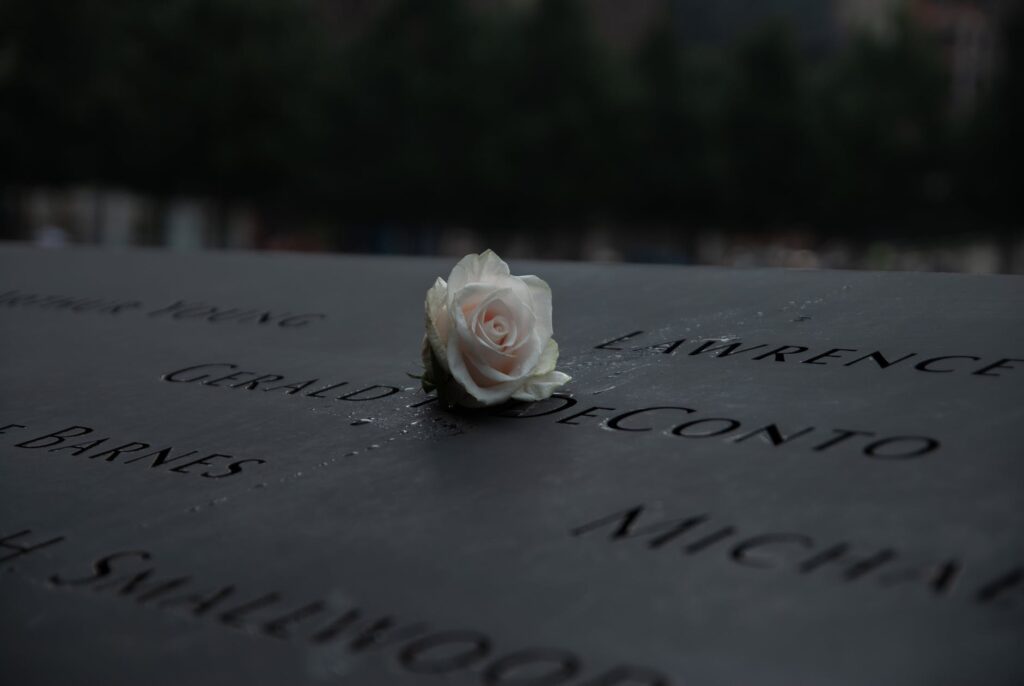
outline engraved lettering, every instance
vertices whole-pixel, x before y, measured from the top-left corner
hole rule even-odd
[[[287,389],[286,394],[293,395],[302,391],[308,387],[317,383],[318,379],[315,378],[307,381],[297,382],[278,386],[263,388],[263,391],[269,392],[278,390]]]
[[[326,318],[325,314],[314,313],[316,314],[310,314],[292,315],[284,317],[279,321],[279,326],[286,328],[295,328],[304,327],[315,321],[321,320]]]
[[[117,587],[119,595],[130,596],[134,595],[137,602],[143,603],[187,584],[191,578],[186,576],[173,578],[165,581],[147,583],[155,573],[155,569],[150,568],[130,576],[96,585],[96,590],[103,590]]]
[[[760,360],[774,356],[775,362],[785,362],[786,355],[791,355],[805,352],[809,349],[804,346],[799,346],[783,345],[775,348],[763,354],[752,358],[755,360]]]
[[[978,590],[976,594],[976,598],[977,602],[985,604],[995,602],[1002,594],[1011,589],[1018,588],[1024,581],[1024,568],[1017,568],[988,583]]]
[[[595,406],[563,418],[558,420],[558,423],[573,425],[579,425],[579,422],[571,421],[570,420],[584,417],[599,418],[596,414],[591,414],[591,412],[601,410],[610,411],[614,411],[615,408]]]
[[[783,533],[781,534],[767,534],[751,537],[736,545],[731,552],[732,559],[741,565],[759,568],[778,567],[777,558],[766,555],[752,555],[751,551],[774,545],[784,544],[797,545],[804,548],[813,548],[813,541],[807,536],[801,534]]]
[[[580,661],[575,655],[567,651],[539,648],[534,648],[509,654],[490,664],[483,673],[483,682],[489,686],[508,685],[559,686],[573,679],[580,671]],[[539,671],[538,664],[542,666],[547,666],[547,671]]]
[[[838,435],[812,448],[815,451],[823,451],[840,443],[854,436],[864,436],[869,437],[874,435],[873,433],[860,431],[840,429],[831,430]]]
[[[852,581],[871,572],[894,559],[896,555],[894,551],[887,549],[883,549],[868,557],[861,559],[857,559],[844,571],[843,575],[846,580]],[[810,573],[827,564],[840,560],[847,560],[850,547],[848,543],[841,543],[825,550],[800,563],[797,569],[802,573]]]
[[[514,402],[507,405],[497,407],[493,412],[494,415],[499,417],[520,418],[532,418],[556,414],[576,405],[577,401],[573,398],[561,393],[555,393],[548,399],[531,403],[524,403]],[[552,409],[528,413],[525,411],[538,406],[542,406],[552,401],[561,401],[561,405]]]
[[[266,460],[255,458],[249,458],[234,461],[226,465],[228,471],[219,473],[202,472],[202,476],[208,478],[225,478],[242,472],[244,464],[264,464]]]
[[[876,351],[867,355],[851,361],[843,366],[850,367],[862,361],[870,359],[880,368],[885,369],[904,361],[912,357],[916,356],[916,353],[910,353],[900,358],[890,361],[880,352]]]
[[[322,398],[326,398],[328,396],[321,395],[324,393],[335,388],[338,388],[343,386],[348,385],[348,382],[340,382],[340,383],[329,385],[321,388],[311,393],[307,394],[306,393],[307,397]]]
[[[0,551],[4,551],[0,557],[0,563],[6,562],[32,553],[56,544],[66,539],[62,536],[58,536],[38,543],[18,542],[18,540],[31,533],[31,529],[26,529],[16,533],[0,538]]]
[[[939,441],[932,438],[920,436],[897,436],[876,441],[864,447],[864,454],[870,457],[881,459],[904,459],[918,457],[934,451],[940,446]],[[888,446],[904,445],[908,443],[912,446],[908,448],[904,447],[898,450]]]
[[[209,374],[205,373],[197,376],[190,376],[190,378],[179,378],[179,375],[203,369],[220,368],[237,369],[238,365],[226,363],[213,363],[211,364],[206,364],[189,367],[163,375],[162,379],[169,382],[189,383],[201,380],[209,377]]]
[[[209,478],[223,478],[240,474],[250,465],[265,464],[265,460],[258,458],[236,458],[230,454],[213,452],[201,453],[195,449],[176,452],[172,446],[154,448],[152,443],[139,441],[126,441],[108,437],[102,437],[75,443],[69,442],[70,438],[93,434],[94,430],[89,427],[76,425],[15,444],[17,448],[43,450],[52,453],[66,453],[76,456],[83,455],[90,459],[125,465],[148,461],[151,469],[165,467],[170,471],[182,474],[200,474],[199,465],[215,468],[200,472],[202,477]]]
[[[400,388],[384,385],[375,385],[362,389],[358,390],[343,396],[338,397],[339,400],[361,401],[367,401],[380,399],[394,394],[400,392]],[[366,393],[372,393],[367,397],[355,397],[360,396]],[[384,392],[376,392],[376,389],[379,389]]]
[[[241,372],[233,372],[233,373],[203,382],[205,385],[213,387],[220,387],[222,381],[235,381],[240,380],[247,376],[253,376],[254,372],[239,371]],[[233,388],[238,386],[232,385]]]
[[[173,457],[169,456],[174,448],[168,447],[124,461],[124,464],[128,464],[149,459],[149,458],[154,457],[153,461],[149,468],[156,468],[169,463],[175,462],[183,458],[197,453],[198,451],[192,450]]]
[[[232,455],[213,453],[206,456],[171,468],[169,471],[184,474],[188,474],[188,468],[197,465],[212,466],[211,462],[209,461],[217,458],[226,458],[231,459]]]
[[[736,529],[730,525],[717,530],[709,535],[699,539],[687,545],[683,550],[684,554],[691,555],[703,551],[732,536],[736,533]]]
[[[121,453],[134,452],[150,447],[149,443],[134,442],[130,442],[111,449],[89,456],[89,459],[94,459],[105,456],[105,460],[109,462],[114,461]]]
[[[691,517],[649,524],[639,529],[634,529],[634,525],[645,509],[642,505],[633,508],[601,518],[595,521],[582,525],[571,530],[572,536],[579,536],[589,532],[610,525],[616,525],[610,536],[611,540],[649,536],[648,547],[657,548],[662,546],[709,519],[707,515],[699,515]]]
[[[203,594],[195,593],[163,600],[159,603],[159,607],[166,608],[185,606],[191,607],[191,611],[194,616],[202,616],[235,594],[235,587],[230,585],[221,588],[210,594]]]
[[[806,428],[786,436],[782,434],[776,424],[770,424],[766,426],[732,439],[737,444],[755,436],[760,435],[774,446],[781,445],[813,431],[813,427]]]
[[[49,449],[48,452],[57,452],[67,450],[71,450],[73,455],[79,455],[107,442],[108,438],[95,439],[95,440],[72,444],[64,446]]]
[[[361,613],[356,609],[350,609],[341,616],[313,635],[311,640],[317,643],[323,643],[332,640],[345,631],[360,618]]]
[[[622,350],[622,348],[612,346],[612,344],[626,341],[643,333],[643,331],[635,331],[625,335],[605,342],[597,345],[594,349],[615,350]]]
[[[629,411],[619,415],[611,419],[606,423],[608,427],[615,430],[626,431],[650,431],[653,427],[630,427],[622,426],[622,421],[630,417],[644,413],[662,410],[677,410],[689,414],[695,413],[697,411],[690,408],[673,406],[659,406],[657,407],[645,408]]]
[[[400,668],[413,674],[442,676],[460,671],[481,671],[466,676],[494,685],[562,684],[575,678],[583,669],[581,661],[574,653],[554,648],[531,648],[507,653],[487,665],[493,642],[485,633],[470,630],[452,631],[431,631],[425,622],[406,623],[386,614],[360,622],[362,614],[358,608],[350,608],[310,635],[296,628],[320,617],[331,604],[320,598],[287,610],[270,610],[281,602],[281,593],[264,593],[220,611],[236,593],[236,586],[229,584],[203,591],[187,591],[182,588],[192,582],[193,576],[161,577],[152,565],[138,570],[138,565],[152,559],[148,551],[128,550],[105,555],[93,561],[89,574],[79,577],[55,574],[48,579],[55,586],[114,590],[113,596],[146,605],[154,611],[169,612],[247,630],[259,636],[304,643],[310,646],[324,644],[352,631],[344,649],[352,655],[387,650]],[[585,681],[588,686],[668,686],[668,682],[659,672],[640,666],[616,665]],[[21,537],[26,531],[4,540]],[[32,546],[17,545],[18,550]]]
[[[717,357],[727,357],[753,351],[767,346],[764,344],[758,344],[741,350],[742,341],[727,343],[716,339],[712,339],[704,342],[689,353],[692,357],[706,352],[718,353]],[[716,347],[715,343],[723,343]]]
[[[691,438],[704,438],[722,435],[731,432],[741,425],[739,421],[726,418],[705,418],[682,423],[670,430],[673,435]],[[723,423],[724,426],[720,428],[702,432],[688,432],[685,430],[698,426],[714,422]]]
[[[43,448],[53,446],[62,443],[68,438],[80,436],[92,433],[93,429],[83,426],[75,425],[64,429],[16,444],[14,445],[19,448],[34,449]]]
[[[1016,368],[1009,364],[1008,363],[1014,362],[1024,362],[1024,358],[1004,358],[985,366],[971,373],[974,375],[983,376],[998,377],[1003,375],[991,373],[989,373],[995,370],[1004,369],[1008,370]]]
[[[315,601],[265,623],[262,628],[263,632],[274,637],[284,639],[290,637],[290,627],[322,612],[326,607],[325,603],[321,601]]]
[[[399,662],[405,669],[417,674],[446,674],[454,671],[468,668],[486,658],[491,649],[490,640],[481,633],[470,631],[448,631],[433,634],[417,639],[405,647],[399,654]]]
[[[261,382],[275,382],[284,379],[284,376],[273,374],[267,374],[265,375],[260,375],[249,381],[229,386],[229,388],[243,388],[247,390],[255,390]]]
[[[92,574],[84,577],[67,579],[56,573],[49,578],[50,583],[57,586],[76,586],[87,585],[100,579],[108,577],[113,573],[114,569],[113,565],[114,561],[126,558],[137,558],[143,560],[149,560],[151,556],[148,552],[140,550],[132,550],[128,551],[116,552],[98,559],[92,565]]]
[[[651,350],[665,354],[673,354],[679,346],[686,342],[687,338],[683,338],[673,341],[669,341],[641,348],[633,348],[633,350]]]
[[[349,644],[349,649],[353,652],[360,652],[370,649],[374,649],[398,643],[402,643],[428,631],[428,626],[423,623],[419,623],[404,625],[397,625],[393,618],[386,616],[375,621],[358,633]]]
[[[856,352],[856,349],[840,348],[832,348],[832,349],[802,361],[803,364],[824,365],[829,364],[826,362],[820,362],[817,360],[830,359],[838,359],[842,356],[835,353],[848,352]]]
[[[909,582],[924,582],[935,595],[940,595],[949,591],[960,570],[960,563],[953,558],[936,565],[912,567],[888,572],[881,575],[879,579],[879,584],[885,586],[891,586]]]
[[[956,370],[949,368],[934,368],[932,365],[941,361],[957,359],[968,359],[976,361],[981,361],[980,357],[960,355],[953,355],[951,356],[941,356],[924,360],[916,364],[915,368],[921,371],[932,373],[951,373]]]
[[[150,318],[164,318],[172,321],[202,320],[213,324],[232,320],[238,323],[254,323],[260,325],[275,325],[281,328],[302,328],[326,318],[324,313],[297,313],[289,312],[277,313],[252,309],[226,308],[201,302],[190,302],[178,299],[165,306],[155,308],[143,313]],[[25,294],[16,291],[9,291],[0,296],[0,302],[10,307],[30,307],[48,310],[62,310],[78,313],[92,312],[115,316],[127,312],[142,310],[145,306],[143,302],[136,300],[111,300],[53,295]]]
[[[593,679],[582,682],[579,686],[670,686],[668,678],[658,672],[645,668],[624,665],[617,666]]]
[[[222,613],[218,616],[218,620],[227,625],[235,627],[241,627],[244,619],[249,615],[269,606],[276,604],[281,598],[280,593],[272,592],[263,595],[251,601],[244,603]]]

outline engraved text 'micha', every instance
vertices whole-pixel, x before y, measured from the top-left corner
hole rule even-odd
[[[979,605],[1024,610],[1024,565],[993,572],[970,569],[957,555],[928,560],[912,559],[894,548],[847,541],[822,541],[818,536],[802,531],[754,531],[703,512],[679,517],[659,518],[641,504],[579,523],[568,532],[573,536],[622,544],[630,543],[635,551],[660,551],[664,554],[675,554],[682,561],[697,557],[706,563],[712,559],[747,569],[782,572],[819,577],[827,575],[843,583],[859,582],[882,588],[916,589],[936,598],[958,595]]]

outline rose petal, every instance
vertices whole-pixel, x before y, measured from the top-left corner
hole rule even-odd
[[[554,339],[549,339],[546,344],[538,361],[535,367],[530,374],[532,376],[545,374],[555,369],[559,353],[559,347],[557,343]]]
[[[519,301],[513,292],[506,290],[498,290],[482,296],[489,288],[476,283],[465,288],[457,295],[451,311],[454,334],[453,339],[458,339],[456,346],[453,340],[449,340],[448,351],[456,348],[467,358],[467,364],[471,363],[480,383],[492,382],[499,383],[519,379],[531,373],[542,351],[540,340],[533,334],[513,351],[496,349],[470,328],[465,313],[473,307],[483,307],[484,303],[503,300],[511,313],[516,315],[520,321],[517,325],[518,330],[531,331],[534,327],[534,317],[525,304]]]
[[[466,361],[456,345],[451,345],[448,350],[447,362],[453,380],[464,390],[483,405],[495,405],[506,401],[519,385],[519,380],[496,384],[492,386],[482,387],[473,379],[467,367]]]
[[[511,397],[517,400],[535,401],[547,398],[556,390],[570,381],[571,377],[561,372],[555,371],[559,350],[557,343],[554,339],[549,339],[532,374],[521,387],[514,392]]]
[[[511,275],[508,265],[491,250],[487,250],[480,254],[471,254],[464,257],[453,268],[448,280],[449,294],[453,295],[472,283],[495,283]]]
[[[479,350],[463,351],[467,365],[473,373],[479,384],[486,386],[499,383],[520,381],[525,378],[532,375],[532,369],[536,368],[541,352],[540,340],[533,336],[531,341],[522,347],[520,357],[506,358],[512,365],[502,364],[501,360],[489,358],[487,353],[480,354]]]
[[[486,298],[502,298],[513,312],[533,326],[533,316],[528,307],[511,291],[496,291],[484,296],[489,287],[473,283],[458,294],[449,312],[453,326],[446,353],[449,370],[454,380],[468,393],[485,405],[493,405],[506,401],[522,384],[522,379],[536,368],[542,352],[541,341],[534,335],[529,335],[529,341],[523,344],[514,356],[490,349],[469,327],[466,316],[472,306],[478,306]]]
[[[522,331],[524,337],[535,328],[535,319],[528,307],[509,291],[501,290],[491,295],[476,308],[470,328],[487,346],[498,352],[511,356],[515,354],[522,342],[520,336]],[[490,333],[489,328],[495,321],[500,321],[505,329],[500,338]],[[491,321],[486,324],[481,323],[483,316],[492,316]]]
[[[518,353],[520,347],[529,341],[538,333],[537,318],[531,306],[529,292],[525,289],[525,285],[519,282],[518,289],[510,289],[515,295],[517,303],[524,303],[513,309],[516,336],[505,343],[503,350],[508,353]],[[542,346],[546,337],[538,336]]]
[[[553,319],[552,293],[550,287],[545,281],[534,275],[525,275],[517,278],[525,284],[529,290],[532,303],[532,310],[536,318],[538,332],[542,339],[550,338],[553,334]]]
[[[545,374],[529,377],[526,383],[511,395],[512,399],[523,401],[539,401],[550,397],[553,393],[571,380],[570,376],[559,371],[551,371]]]
[[[449,325],[450,319],[447,312],[447,297],[448,287],[443,279],[437,278],[433,286],[428,290],[425,302],[426,324],[426,334],[430,345],[436,357],[444,365],[446,358],[445,352],[449,337]]]
[[[486,325],[481,321],[487,313],[493,314],[497,312],[503,313],[495,316],[501,316],[507,319],[516,315],[511,308],[501,298],[503,291],[495,290],[476,305],[468,324],[468,328],[479,336],[486,345],[496,351],[502,351],[502,345],[494,341],[492,337],[487,335],[485,331]],[[477,284],[472,287],[478,291],[487,287]],[[466,312],[466,307],[460,304],[464,317]]]
[[[424,391],[429,392],[436,388],[438,376],[445,373],[435,368],[434,356],[431,345],[429,341],[429,336],[424,335],[421,350],[421,357],[424,371],[421,377],[421,384]]]

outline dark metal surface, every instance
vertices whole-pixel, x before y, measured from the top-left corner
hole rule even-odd
[[[561,368],[575,377],[563,398],[488,414],[446,412],[427,400],[407,373],[417,373],[425,291],[454,261],[438,259],[48,252],[7,245],[0,253],[0,428],[0,663],[10,683],[209,684],[213,683],[734,685],[739,684],[1018,684],[1024,681],[1024,471],[1019,433],[1024,417],[1024,287],[1013,277],[511,263],[514,273],[537,273],[553,286]]]

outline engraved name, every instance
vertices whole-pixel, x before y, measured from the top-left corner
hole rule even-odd
[[[1001,358],[960,354],[926,355],[905,351],[900,352],[845,348],[814,349],[809,346],[768,343],[748,343],[735,338],[646,340],[641,329],[595,345],[596,350],[623,351],[671,356],[699,357],[704,359],[737,358],[746,361],[786,362],[806,365],[878,370],[886,370],[894,367],[930,374],[955,374],[982,377],[1002,377],[1022,367],[1015,366],[1024,362],[1024,358]],[[643,345],[634,345],[641,341],[645,341]]]
[[[311,648],[334,647],[355,658],[372,655],[386,655],[401,673],[411,676],[460,677],[487,686],[670,686],[672,682],[661,672],[646,667],[610,662],[602,658],[589,662],[567,648],[540,646],[503,650],[491,636],[481,630],[437,628],[425,621],[401,619],[390,613],[376,613],[357,605],[340,606],[325,599],[289,601],[282,591],[243,592],[237,583],[210,582],[191,573],[162,573],[153,563],[154,555],[147,550],[134,548],[102,554],[81,569],[54,573],[44,578],[53,588],[96,592],[157,610]],[[0,539],[0,563],[7,563],[64,541],[65,537],[40,536],[26,529]]]
[[[153,307],[139,300],[104,299],[72,296],[26,293],[16,290],[0,293],[0,306],[11,308],[28,308],[77,313],[90,313],[111,316],[115,315],[132,314],[178,321],[183,320],[203,321],[209,323],[227,323],[272,326],[289,329],[305,327],[325,319],[327,315],[322,313],[297,313],[264,309],[253,309],[212,305],[204,302],[177,300],[166,305]]]
[[[324,381],[318,378],[304,379],[289,378],[281,374],[269,374],[252,371],[241,370],[238,365],[230,363],[205,363],[168,372],[160,376],[162,380],[174,383],[195,383],[216,388],[277,393],[284,395],[343,401],[370,401],[384,398],[398,393],[402,390],[395,386],[377,384],[352,388],[347,381]]]
[[[801,425],[787,425],[783,422],[769,422],[724,416],[703,411],[687,405],[663,405],[635,408],[619,408],[604,406],[591,406],[565,414],[579,403],[576,399],[563,393],[554,393],[550,399],[533,403],[513,402],[490,411],[493,416],[509,418],[526,419],[559,416],[555,423],[571,426],[595,426],[628,434],[657,434],[675,439],[697,440],[718,439],[734,445],[761,445],[802,449],[812,453],[845,452],[877,460],[896,461],[924,457],[940,449],[941,443],[938,439],[923,435],[881,435],[877,432],[865,430]],[[419,407],[438,400],[435,396],[409,406]]]
[[[958,594],[970,602],[989,607],[1020,608],[1024,587],[1024,565],[996,574],[967,573],[965,564],[956,556],[926,561],[910,560],[893,548],[857,545],[847,541],[824,542],[805,532],[783,531],[742,531],[734,524],[716,519],[706,512],[659,520],[646,513],[646,506],[639,505],[577,525],[570,530],[571,536],[631,545],[635,551],[670,551],[685,559],[697,557],[731,563],[748,569],[784,572],[803,576],[828,575],[842,583],[864,582],[878,588],[918,588],[936,599]]]
[[[14,448],[45,454],[57,453],[61,455],[81,456],[98,462],[145,465],[152,469],[162,469],[170,472],[214,479],[226,478],[240,474],[246,469],[262,464],[267,460],[256,458],[238,458],[230,454],[205,451],[194,449],[179,449],[169,446],[100,435],[90,426],[72,425],[41,435],[36,435],[13,444]],[[7,424],[0,427],[0,434],[19,431],[19,438],[28,427],[23,424]]]

